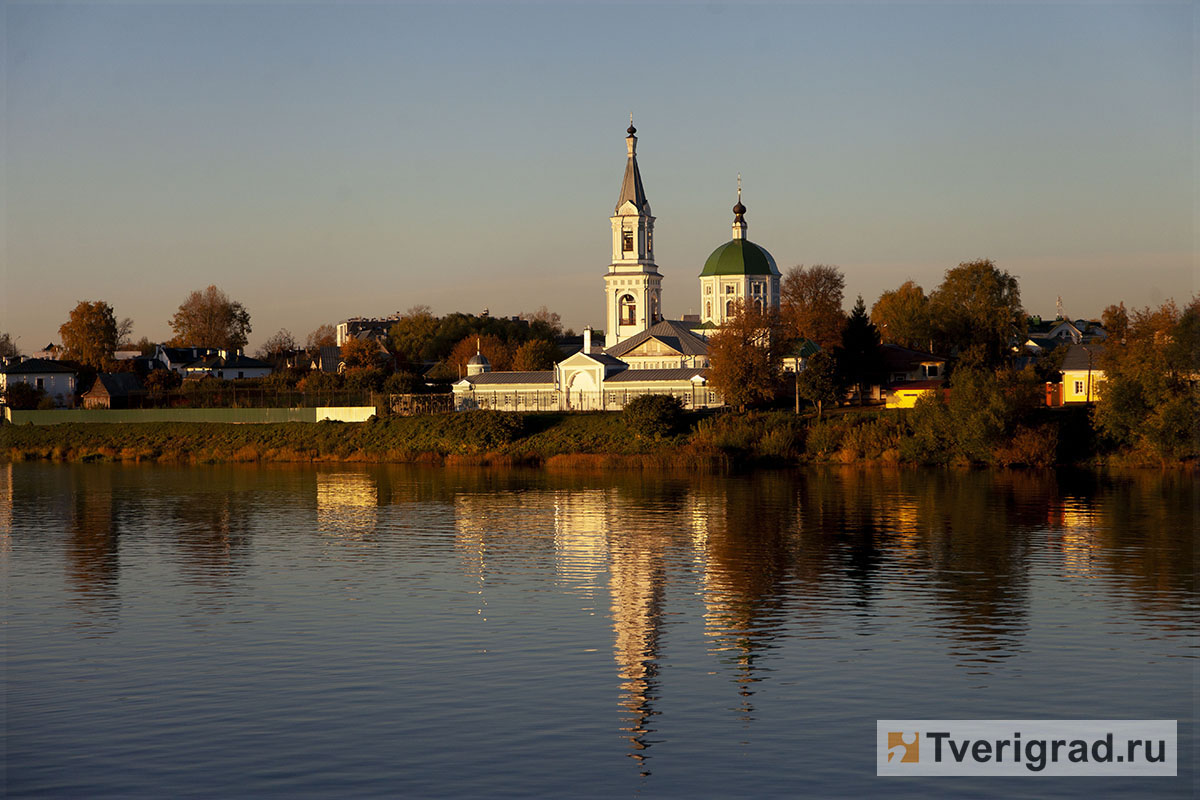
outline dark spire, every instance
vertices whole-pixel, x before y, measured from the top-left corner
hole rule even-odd
[[[636,138],[631,114],[631,123],[628,130],[627,143],[627,154],[628,158],[620,194],[616,206],[618,211],[625,202],[632,201],[639,213],[650,214],[650,207],[646,198],[636,158]]]

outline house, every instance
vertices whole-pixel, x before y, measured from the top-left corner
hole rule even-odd
[[[893,344],[885,344],[880,347],[887,383],[892,384],[915,381],[941,380],[944,376],[947,359],[925,351],[916,350]]]
[[[1105,375],[1100,363],[1104,350],[1104,345],[1100,343],[1070,345],[1063,360],[1060,402],[1064,404],[1075,403],[1093,403],[1097,400]]]
[[[90,390],[82,395],[81,401],[84,408],[105,408],[118,409],[131,407],[131,399],[139,397],[146,393],[136,375],[131,373],[99,373]]]
[[[943,380],[925,380],[890,385],[885,392],[885,407],[891,409],[902,409],[913,408],[920,397],[941,391],[948,393]]]
[[[919,397],[941,390],[945,375],[946,359],[937,355],[892,344],[885,344],[880,348],[885,378],[884,384],[880,389],[879,393],[887,408],[911,408]]]
[[[56,407],[70,407],[74,405],[77,376],[74,369],[58,361],[40,358],[31,358],[4,366],[0,371],[0,392],[5,392],[13,385],[23,383],[45,392],[47,397],[52,399]]]
[[[213,354],[184,365],[182,369],[185,379],[198,379],[206,377],[214,377],[225,380],[268,377],[274,369],[270,363],[245,356],[238,350],[218,350]]]
[[[217,353],[216,349],[203,347],[169,347],[162,345],[157,345],[155,354],[153,358],[166,368],[174,371],[182,376],[186,375],[185,366]]]
[[[1099,321],[1081,319],[1073,320],[1059,318],[1052,321],[1042,322],[1040,318],[1030,322],[1027,331],[1029,337],[1037,342],[1044,349],[1048,340],[1057,344],[1070,343],[1079,344],[1106,338],[1107,333]]]
[[[782,358],[782,368],[784,372],[797,373],[804,369],[809,358],[822,349],[810,339],[805,338],[798,341]]]

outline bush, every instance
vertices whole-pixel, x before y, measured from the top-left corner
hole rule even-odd
[[[684,415],[682,403],[676,396],[651,394],[636,397],[625,405],[621,416],[632,433],[652,438],[658,438],[672,434],[681,429]]]
[[[1045,467],[1054,466],[1058,445],[1058,433],[1055,425],[1045,424],[1034,427],[1019,425],[1012,436],[993,451],[993,461],[1000,466],[1022,466]]]
[[[11,384],[5,392],[5,401],[11,408],[19,410],[31,410],[37,408],[45,396],[45,391],[27,383],[21,382]]]
[[[513,413],[489,410],[464,411],[461,418],[465,421],[464,438],[468,444],[484,450],[494,449],[511,443],[521,436],[525,429],[524,415]]]
[[[831,421],[823,421],[814,424],[808,429],[805,448],[808,455],[823,458],[841,449],[845,432],[839,422]]]

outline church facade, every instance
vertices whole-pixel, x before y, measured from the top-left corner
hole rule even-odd
[[[700,273],[701,320],[669,321],[662,315],[662,278],[654,258],[654,222],[637,161],[637,135],[631,120],[626,139],[627,159],[619,196],[611,218],[611,260],[604,278],[606,334],[604,346],[586,329],[583,349],[559,362],[553,370],[534,372],[493,372],[482,355],[472,359],[467,376],[453,385],[455,409],[544,410],[618,410],[635,397],[646,394],[666,394],[678,397],[686,408],[722,406],[723,400],[708,386],[708,334],[720,328],[742,303],[779,309],[780,273],[770,252],[746,239],[745,207],[741,201],[740,177],[733,226],[733,238],[712,252]]]

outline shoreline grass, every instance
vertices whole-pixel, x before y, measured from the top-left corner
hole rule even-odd
[[[1152,454],[1127,451],[1098,452],[1084,409],[1043,415],[970,457],[944,448],[931,458],[903,412],[861,409],[816,420],[781,412],[688,414],[674,433],[645,436],[634,431],[621,414],[599,412],[577,414],[480,412],[374,419],[365,423],[142,423],[0,426],[0,461],[111,462],[155,462],[175,464],[250,463],[409,463],[454,466],[532,467],[554,470],[590,469],[725,471],[729,469],[787,467],[811,464],[918,465],[1028,467],[1078,466],[1195,467],[1194,460],[1168,462]]]

